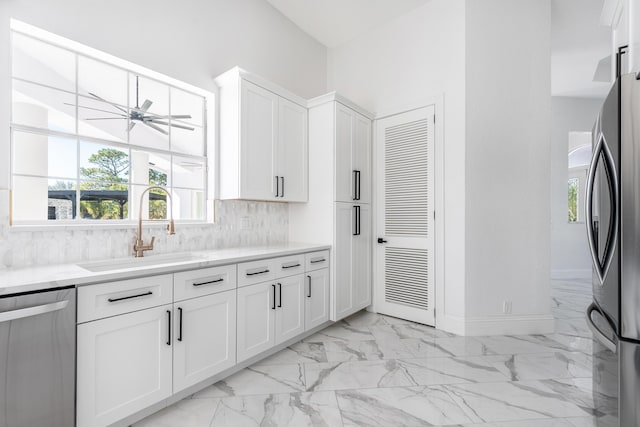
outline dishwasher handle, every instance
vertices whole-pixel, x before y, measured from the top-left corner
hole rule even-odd
[[[3,312],[0,312],[0,323],[14,320],[24,318],[30,317],[47,313],[58,311],[66,308],[69,302],[68,300],[58,302],[26,308]]]

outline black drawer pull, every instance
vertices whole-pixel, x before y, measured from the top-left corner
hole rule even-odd
[[[271,309],[274,310],[276,309],[276,285],[274,284],[272,284],[273,296],[273,301]]]
[[[279,290],[279,302],[277,307],[282,307],[282,285],[281,283],[277,283]],[[274,292],[275,294],[275,289]]]
[[[292,268],[299,267],[302,265],[298,263],[299,264],[297,264],[286,266],[283,265],[282,267],[283,269],[287,269]]]
[[[168,316],[168,324],[167,322],[168,328],[167,340],[166,344],[169,346],[171,346],[171,326],[172,328],[171,321],[171,312],[170,310],[166,310],[166,312]]]
[[[327,260],[324,258],[320,258],[322,259],[314,259],[309,262],[312,264],[324,262]]]
[[[178,341],[182,342],[182,334],[183,313],[183,309],[180,307],[178,307],[179,315],[179,335],[177,339]]]
[[[267,273],[271,270],[266,269],[266,270],[250,273],[246,273],[246,276],[251,276],[261,274]]]
[[[193,283],[193,286],[200,286],[214,283],[218,283],[224,281],[224,279],[222,278],[221,278],[214,280],[205,282],[197,283]]]
[[[140,297],[152,295],[153,293],[152,291],[148,291],[148,292],[141,294],[117,298],[108,298],[109,303],[110,302],[114,302],[131,299]]]
[[[310,298],[311,298],[311,294],[312,278],[310,275],[307,275],[309,287],[308,289],[308,293],[307,297]]]

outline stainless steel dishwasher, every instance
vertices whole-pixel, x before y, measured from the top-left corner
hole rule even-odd
[[[0,427],[71,427],[75,425],[75,362],[76,340],[76,289],[71,287],[18,294],[0,295]]]

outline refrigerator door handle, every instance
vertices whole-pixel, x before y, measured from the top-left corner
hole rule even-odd
[[[617,347],[616,343],[605,335],[595,324],[591,316],[594,311],[598,312],[606,321],[606,317],[604,317],[598,308],[595,303],[591,303],[588,307],[586,312],[586,316],[587,324],[592,333],[597,340],[604,346],[613,353],[617,353]]]
[[[600,131],[590,166],[587,181],[585,209],[588,240],[591,255],[600,283],[604,283],[615,252],[615,246],[617,242],[619,230],[619,218],[618,211],[619,187],[617,174],[613,157],[610,151],[603,134]],[[596,170],[601,156],[604,164],[604,172],[607,178],[609,185],[609,189],[611,209],[611,220],[607,232],[607,238],[604,247],[604,257],[601,263],[598,251],[597,234],[594,229],[595,225],[593,215],[593,194],[596,175]],[[599,119],[596,127],[599,128]]]

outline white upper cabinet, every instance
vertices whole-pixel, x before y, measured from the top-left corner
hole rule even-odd
[[[336,103],[335,118],[335,172],[336,176],[335,201],[344,202],[370,203],[371,183],[371,120],[358,113],[352,109],[340,103]]]
[[[220,88],[220,163],[220,199],[239,199],[296,202],[306,202],[308,198],[308,146],[307,123],[308,114],[305,100],[259,77],[235,68],[215,79]]]
[[[276,176],[280,178],[279,194],[281,200],[296,202],[302,202],[307,201],[308,187],[308,172],[307,133],[307,109],[284,98],[279,98],[279,128],[276,163]]]
[[[277,135],[278,96],[271,92],[244,80],[241,85],[241,128],[240,135],[241,141],[239,145],[240,153],[240,194],[243,198],[252,199],[275,198],[275,187],[274,179],[276,175],[275,170]]]

